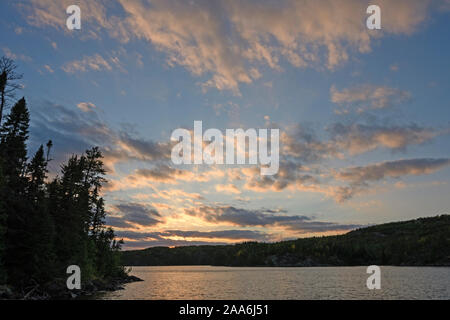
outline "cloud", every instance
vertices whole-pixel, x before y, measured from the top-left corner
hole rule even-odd
[[[127,133],[121,132],[118,138],[118,144],[121,150],[125,151],[132,157],[143,161],[147,161],[166,160],[170,159],[171,149],[171,145],[169,142],[165,143],[159,142],[155,142],[151,140],[146,140],[139,138],[134,137]]]
[[[336,172],[335,177],[338,180],[344,181],[350,184],[346,186],[340,186],[333,189],[335,199],[339,202],[342,202],[350,199],[356,195],[367,191],[371,187],[370,183],[376,182],[388,178],[398,179],[404,176],[414,175],[414,176],[430,174],[450,165],[450,159],[443,158],[439,159],[421,158],[423,159],[412,159],[391,161],[383,162],[366,166],[355,167],[349,168]]]
[[[128,227],[132,225],[143,227],[153,226],[158,224],[162,222],[161,216],[156,209],[143,204],[128,202],[130,203],[123,203],[115,205],[112,208],[121,216],[111,216],[107,223],[115,223],[115,227]]]
[[[369,191],[372,186],[368,183],[387,177],[399,178],[405,175],[414,175],[431,173],[438,169],[442,162],[438,161],[436,165],[429,158],[422,161],[394,161],[367,167],[332,169],[326,166],[325,159],[343,159],[348,155],[353,156],[382,148],[394,151],[405,151],[410,146],[423,144],[430,141],[438,135],[448,134],[448,130],[421,127],[415,124],[406,125],[366,124],[350,124],[334,123],[325,129],[331,137],[327,140],[319,139],[310,127],[298,125],[293,130],[284,132],[281,136],[282,157],[278,174],[271,176],[259,176],[257,167],[241,168],[238,176],[239,180],[245,180],[244,189],[256,192],[278,192],[286,190],[319,193],[332,198],[339,202],[343,202],[358,194]],[[380,174],[379,179],[367,179],[376,175]],[[346,181],[348,185],[341,184]],[[398,170],[396,175],[394,169]],[[429,162],[429,167],[425,166]],[[403,172],[399,171],[403,168]]]
[[[197,193],[191,193],[184,191],[180,189],[170,189],[168,190],[159,190],[151,196],[154,198],[162,198],[167,200],[171,200],[184,199],[181,201],[185,201],[187,199],[199,200],[203,200],[204,198],[201,194]]]
[[[338,151],[335,145],[331,142],[323,141],[319,139],[311,127],[303,125],[296,125],[293,132],[285,131],[281,133],[280,141],[284,155],[293,157],[302,162],[303,163],[316,163],[324,159],[338,156]]]
[[[100,37],[103,31],[122,42],[138,39],[145,41],[166,54],[169,66],[181,66],[189,70],[193,75],[209,77],[201,83],[204,88],[214,87],[220,90],[230,90],[239,95],[239,85],[251,83],[262,76],[260,66],[266,66],[279,71],[284,61],[295,67],[310,67],[333,70],[349,60],[350,55],[370,52],[373,40],[388,34],[412,34],[426,19],[430,0],[378,0],[383,12],[383,29],[379,32],[372,32],[365,27],[366,8],[371,1],[351,0],[283,0],[275,2],[252,0],[247,1],[231,0],[214,1],[202,0],[187,1],[179,0],[141,0],[93,1],[82,0],[77,3],[83,11],[83,25],[88,25],[90,37]],[[31,0],[31,3],[20,3],[30,25],[42,27],[49,26],[65,31],[65,9],[71,1]],[[82,62],[67,70],[88,69]],[[113,15],[110,10],[113,6],[116,10]]]
[[[343,89],[340,91],[333,85],[330,90],[331,97],[331,101],[341,106],[344,110],[338,110],[337,113],[346,113],[355,108],[359,113],[371,109],[384,109],[407,101],[411,98],[411,94],[407,91],[402,90],[385,86],[377,86],[369,84],[361,85],[350,88]]]
[[[252,73],[246,69],[244,63],[240,58],[239,50],[234,46],[227,43],[230,38],[226,31],[227,18],[220,2],[195,1],[190,3],[182,1],[162,1],[158,0],[150,2],[144,1],[120,1],[127,16],[126,21],[132,36],[145,40],[151,43],[158,49],[167,53],[167,61],[170,66],[180,65],[186,68],[195,75],[199,76],[208,72],[212,74],[212,78],[204,83],[204,87],[215,87],[220,90],[232,90],[237,94],[239,83],[252,83]],[[254,70],[253,75],[257,74]]]
[[[151,188],[156,184],[171,184],[175,185],[181,182],[188,182],[192,183],[197,182],[207,182],[215,179],[222,178],[225,174],[222,170],[216,169],[212,169],[201,171],[196,167],[184,170],[185,169],[176,169],[164,163],[147,159],[149,160],[145,160],[154,166],[152,169],[137,169],[132,173],[118,179],[110,179],[106,187],[106,191],[114,191],[138,188]],[[161,197],[164,197],[164,193],[161,193]],[[127,160],[133,159],[128,157]]]
[[[120,67],[120,60],[116,57],[111,57],[107,60],[99,54],[96,54],[92,56],[84,56],[82,59],[69,62],[62,66],[62,70],[67,73],[71,73],[93,71],[103,71],[101,70],[111,71],[113,70],[113,66]]]
[[[399,68],[398,64],[392,64],[389,68],[391,71],[395,72],[399,71],[400,68]]]
[[[153,240],[161,240],[165,239],[161,237],[162,232],[139,232],[131,230],[117,230],[119,231],[115,231],[116,237],[117,238],[125,238],[135,240],[144,240],[142,239],[148,240],[152,239]]]
[[[286,215],[284,210],[272,210],[268,209],[252,210],[243,209],[227,206],[202,206],[192,209],[184,209],[187,214],[199,217],[211,223],[230,224],[241,227],[278,227],[298,235],[309,233],[339,232],[339,233],[351,230],[360,227],[360,225],[315,221],[308,217],[296,215]],[[115,217],[108,217],[108,224],[116,226],[120,228],[129,228],[129,230],[122,230],[116,231],[117,238],[125,238],[125,247],[130,248],[156,246],[160,245],[169,246],[177,246],[202,244],[224,244],[230,241],[272,241],[276,238],[264,231],[259,230],[233,229],[206,231],[173,229],[151,232],[138,231],[130,226],[136,222],[132,221],[128,222],[129,218],[127,214],[123,218],[119,219]],[[137,213],[138,211],[140,218],[144,213],[140,205],[136,208],[137,204],[128,204],[121,211]],[[227,240],[227,242],[217,242],[217,240]],[[207,239],[210,241],[198,241],[202,239]]]
[[[207,87],[214,87],[220,90],[228,89],[238,92],[239,83],[249,83],[260,77],[260,72],[252,65],[257,64],[265,64],[274,69],[280,70],[280,60],[284,59],[295,67],[322,66],[333,69],[347,60],[351,51],[369,52],[373,34],[368,31],[361,16],[368,4],[358,0],[334,1],[293,0],[279,1],[275,5],[269,2],[253,1],[219,1],[213,3],[204,0],[188,2],[155,0],[150,2],[137,0],[129,1],[119,1],[128,15],[127,21],[133,31],[133,35],[147,40],[168,54],[168,60],[171,65],[182,65],[196,75],[207,73],[213,74],[211,78],[203,84]],[[390,11],[395,6],[397,14],[386,14],[384,28],[386,33],[409,33],[425,19],[426,3],[400,1],[396,5],[383,1],[384,11]],[[415,15],[413,20],[404,14],[405,10],[410,14]],[[320,57],[325,54],[325,61]]]
[[[152,181],[163,182],[173,182],[180,178],[182,178],[187,175],[189,175],[189,171],[178,169],[173,168],[167,165],[163,164],[164,165],[159,165],[153,169],[139,169],[136,171],[136,175],[144,177]]]
[[[357,184],[364,184],[371,181],[378,181],[388,177],[391,178],[398,178],[407,175],[420,175],[429,174],[450,165],[450,159],[443,158],[441,159],[436,159],[425,158],[421,159],[413,159],[390,161],[359,167],[355,167],[346,169],[338,173],[337,178],[346,181]]]
[[[278,192],[288,188],[293,188],[306,190],[308,189],[315,190],[315,185],[318,184],[318,180],[312,175],[304,171],[301,165],[293,162],[281,161],[278,173],[272,176],[263,176],[261,175],[258,167],[244,168],[242,170],[243,175],[247,177],[245,185],[246,189],[258,192],[266,192],[273,191]]]
[[[108,215],[105,220],[106,225],[108,226],[120,228],[133,228],[134,226],[134,225],[126,221],[120,217],[112,216]],[[118,231],[116,231],[116,233],[117,235]],[[121,237],[119,234],[118,237]]]
[[[44,65],[44,69],[45,68],[47,72],[52,73],[54,73],[54,70],[50,67],[52,66],[46,65]]]
[[[185,209],[185,213],[192,216],[196,216],[200,217],[206,221],[214,223],[226,223],[234,225],[249,227],[247,226],[265,226],[272,225],[278,222],[286,221],[309,220],[309,218],[305,216],[296,216],[278,215],[266,214],[263,212],[256,210],[241,209],[230,206],[215,207],[207,206],[203,206],[191,209]]]
[[[406,126],[367,125],[361,124],[344,125],[344,124],[337,123],[328,128],[328,130],[332,136],[332,144],[336,149],[347,152],[351,155],[359,154],[374,150],[378,148],[385,148],[393,150],[406,150],[407,147],[413,145],[419,145],[429,141],[439,134],[436,130],[429,128],[424,128],[414,124]]]
[[[335,176],[326,164],[325,160],[344,159],[348,155],[352,156],[381,148],[396,151],[405,151],[409,146],[422,144],[428,142],[436,136],[446,132],[423,127],[413,124],[405,126],[396,125],[356,124],[345,125],[340,123],[335,123],[325,128],[330,137],[326,139],[319,138],[310,126],[298,125],[292,129],[282,133],[281,137],[282,155],[279,172],[273,176],[260,176],[257,167],[241,168],[238,177],[230,176],[233,180],[245,180],[244,189],[256,192],[278,192],[286,190],[319,193],[335,199],[339,202],[351,198],[347,195],[362,187],[335,186]]]
[[[371,124],[359,123],[348,124],[338,123],[333,123],[325,128],[329,136],[328,140],[319,138],[311,127],[303,125],[296,125],[293,130],[287,130],[281,133],[281,144],[283,156],[296,163],[305,164],[316,164],[328,159],[343,159],[347,153],[352,156],[383,148],[395,151],[405,151],[410,146],[423,144],[430,141],[437,136],[448,134],[448,130],[439,130],[431,128],[423,127],[413,123],[408,125],[398,125],[378,124],[372,120]]]
[[[132,161],[156,162],[170,159],[171,142],[164,143],[156,142],[113,129],[101,119],[97,112],[98,108],[93,103],[87,102],[79,103],[76,108],[71,108],[49,101],[41,101],[34,104],[31,110],[31,139],[34,147],[53,139],[54,147],[53,161],[51,166],[58,170],[58,166],[70,155],[83,152],[94,145],[100,146],[103,155],[106,168],[110,173],[114,173],[116,163]]]
[[[154,191],[156,184],[170,184],[204,182],[222,179],[221,183],[213,186],[219,194],[224,192],[237,194],[243,190],[258,192],[280,192],[284,190],[319,193],[335,199],[339,202],[349,199],[356,194],[367,191],[376,180],[358,181],[355,177],[363,168],[331,169],[322,162],[327,159],[343,158],[347,153],[351,155],[359,154],[380,148],[402,151],[413,145],[417,145],[428,142],[437,135],[447,133],[436,129],[426,128],[413,124],[405,126],[378,124],[355,124],[347,125],[336,123],[327,128],[330,140],[322,140],[308,126],[299,126],[291,133],[282,133],[282,156],[278,173],[273,176],[261,176],[258,166],[236,168],[225,170],[214,167],[204,170],[194,167],[180,169],[169,165],[170,153],[172,144],[143,139],[130,133],[111,129],[97,114],[98,108],[86,105],[81,107],[91,112],[82,112],[79,105],[71,109],[48,101],[36,105],[31,110],[32,149],[37,149],[38,145],[52,138],[56,154],[52,154],[51,170],[59,170],[59,164],[66,160],[69,155],[82,152],[93,145],[99,145],[104,155],[104,162],[109,174],[109,181],[105,186],[104,191],[108,192],[138,188],[150,188],[155,192],[150,195],[172,201],[185,201],[193,203],[204,198],[196,192],[191,194],[173,190]],[[143,161],[146,168],[139,168],[126,175],[116,175],[115,168],[118,163],[129,163],[134,160],[141,166]],[[349,185],[336,185],[336,183],[346,183]],[[394,177],[390,172],[385,177]],[[226,183],[222,182],[227,177]]]
[[[298,234],[319,232],[342,231],[346,231],[360,227],[359,225],[342,225],[337,223],[314,221],[309,217],[301,215],[291,215],[275,213],[269,210],[251,210],[233,207],[234,206],[202,206],[191,209],[185,209],[185,213],[189,215],[199,217],[210,223],[223,224],[229,224],[244,227],[264,227],[275,226],[285,228],[283,229],[294,231]]]
[[[225,174],[222,171],[213,169],[202,172],[196,168],[186,169],[177,169],[170,166],[166,164],[156,164],[153,169],[137,169],[134,173],[134,177],[138,179],[143,178],[149,182],[162,183],[168,183],[175,184],[180,181],[201,182],[205,182],[215,178],[221,177]]]
[[[227,194],[240,194],[241,192],[238,187],[235,186],[237,185],[232,184],[228,184],[224,185],[220,184],[215,186],[215,188],[217,192]]]
[[[53,142],[54,147],[51,156],[53,160],[50,164],[51,168],[59,171],[59,165],[66,160],[67,157],[75,153],[81,153],[94,145],[99,145],[112,144],[114,140],[114,133],[98,116],[95,112],[87,114],[50,101],[40,101],[33,104],[33,108],[30,108],[31,117],[30,130],[32,134],[30,135],[32,146],[37,148],[40,144],[45,144],[50,138]]]
[[[440,3],[440,10],[445,11],[450,11],[450,0],[445,0]]]
[[[133,249],[137,250],[152,247],[158,247],[162,246],[167,247],[190,246],[216,245],[226,245],[230,243],[224,242],[202,241],[192,241],[180,240],[164,239],[159,240],[150,240],[126,241],[124,245],[123,244],[123,249],[127,250],[131,250]]]
[[[347,232],[361,227],[361,225],[355,224],[343,224],[328,222],[313,221],[305,223],[306,222],[295,221],[297,222],[288,222],[290,223],[282,222],[278,224],[281,226],[286,227],[287,230],[295,231],[299,234],[308,233],[313,233],[336,232]]]
[[[129,239],[132,241],[154,241],[167,242],[167,246],[172,241],[180,241],[180,238],[184,238],[183,241],[190,243],[199,239],[231,240],[238,241],[252,240],[265,241],[269,240],[270,236],[264,232],[252,230],[225,230],[213,231],[167,230],[156,232],[139,232],[131,230],[120,230],[115,232],[116,234],[116,238],[122,238]],[[125,244],[129,244],[129,240],[125,240]],[[203,242],[207,244],[212,242]]]
[[[77,106],[81,111],[86,112],[91,112],[97,108],[96,105],[90,102],[82,102],[78,104],[77,105]]]
[[[200,231],[191,231],[171,230],[167,230],[162,233],[166,236],[173,236],[187,238],[195,238],[216,239],[239,240],[255,240],[264,241],[269,239],[268,235],[260,231],[248,230],[232,230],[210,231],[206,232]]]
[[[5,56],[13,60],[18,60],[26,62],[31,62],[32,60],[32,58],[26,55],[12,52],[9,48],[5,47],[3,47],[3,51]]]
[[[70,0],[62,0],[58,1],[50,0],[19,0],[18,6],[25,16],[29,24],[38,27],[52,27],[67,33],[66,21],[67,17],[66,8],[74,3]],[[86,32],[83,34],[84,38],[88,34],[87,38],[98,38],[102,29],[106,29],[114,36],[118,36],[121,31],[121,24],[117,17],[110,17],[107,13],[106,5],[113,3],[112,1],[98,0],[79,0],[75,3],[80,7],[82,16],[82,27],[88,27]],[[116,31],[113,30],[115,27]]]

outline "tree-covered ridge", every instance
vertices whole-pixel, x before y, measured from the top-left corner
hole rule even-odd
[[[170,248],[164,247],[156,247],[143,250],[123,251],[123,263],[130,266],[149,265],[206,265],[229,266],[337,266],[376,265],[395,265],[412,266],[443,265],[450,266],[450,215],[442,215],[436,217],[419,219],[373,226],[352,231],[344,235],[308,238],[272,243],[265,243],[249,242],[235,245],[217,246],[195,246]]]
[[[3,120],[0,124],[0,284],[7,284],[22,292],[31,286],[39,286],[61,278],[67,278],[66,270],[69,265],[79,265],[83,282],[95,279],[117,278],[124,275],[124,270],[120,263],[120,249],[122,242],[115,240],[114,230],[105,226],[105,216],[104,201],[101,195],[102,182],[105,182],[102,155],[97,147],[88,150],[81,156],[74,155],[62,166],[60,175],[48,182],[47,167],[50,160],[52,144],[50,140],[46,145],[46,149],[42,144],[31,159],[28,158],[27,145],[30,116],[26,101],[23,97],[13,105],[8,115],[3,114]],[[8,86],[8,78],[0,69],[0,88],[3,106],[3,92]]]

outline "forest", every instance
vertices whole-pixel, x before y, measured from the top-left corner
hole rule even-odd
[[[450,215],[441,215],[436,217],[424,218],[402,222],[389,223],[358,229],[343,235],[307,238],[273,243],[266,243],[250,242],[231,245],[215,246],[194,246],[170,248],[166,247],[159,247],[123,252],[123,263],[128,266],[192,265],[236,266],[291,267],[384,265],[403,266],[450,266]]]
[[[14,92],[20,88],[19,81],[23,76],[16,73],[17,67],[13,60],[3,56],[0,60],[0,86],[1,98],[0,121],[0,285],[4,285],[23,296],[49,286],[58,280],[65,286],[64,279],[68,277],[66,270],[69,265],[78,265],[81,269],[81,276],[83,284],[93,280],[107,281],[125,276],[125,271],[120,262],[120,249],[123,241],[116,241],[114,231],[105,226],[105,205],[101,193],[105,172],[100,151],[96,146],[81,155],[72,155],[66,163],[61,165],[61,172],[52,179],[48,178],[48,165],[51,160],[52,144],[51,140],[40,146],[34,154],[30,157],[27,148],[30,118],[29,107],[25,98],[14,101]],[[7,108],[10,113],[4,114]]]

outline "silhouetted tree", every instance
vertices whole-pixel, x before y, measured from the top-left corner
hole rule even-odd
[[[6,283],[6,271],[4,263],[5,245],[6,223],[6,212],[4,202],[4,196],[5,198],[4,190],[5,192],[4,184],[4,180],[2,166],[2,161],[0,157],[0,284]]]
[[[13,107],[5,122],[0,129],[0,139],[1,147],[0,152],[3,162],[3,172],[7,180],[18,178],[23,176],[24,171],[27,158],[26,140],[28,139],[29,119],[29,113],[27,108],[25,99],[21,98]]]
[[[14,105],[2,126],[0,130],[0,157],[2,161],[3,174],[5,179],[3,197],[5,207],[7,211],[6,252],[5,263],[8,270],[15,270],[15,273],[8,272],[8,278],[15,282],[19,282],[26,281],[27,275],[31,273],[31,267],[29,261],[32,238],[30,232],[31,219],[30,208],[24,199],[26,195],[27,185],[28,181],[25,175],[26,171],[26,164],[27,156],[26,141],[28,137],[29,119],[29,115],[25,99],[23,98]]]
[[[54,269],[55,258],[53,245],[54,243],[54,228],[53,221],[49,213],[48,206],[48,199],[46,195],[46,186],[45,182],[47,170],[47,162],[44,157],[44,149],[42,144],[29,164],[27,170],[29,180],[28,187],[27,198],[30,208],[31,219],[30,232],[32,236],[32,246],[31,255],[29,258],[33,268],[33,272],[29,276],[37,282],[43,282],[50,279],[54,276],[55,268]]]
[[[66,165],[62,166],[62,177],[54,180],[50,187],[51,211],[54,218],[56,231],[56,251],[61,267],[71,264],[76,264],[83,268],[83,276],[86,280],[92,277],[105,276],[106,268],[104,267],[105,259],[110,259],[109,252],[117,251],[118,244],[114,241],[114,233],[105,229],[105,220],[104,200],[99,195],[105,172],[103,165],[101,152],[96,147],[89,150],[82,156],[72,156]],[[110,268],[118,269],[117,260]]]
[[[0,58],[0,124],[1,126],[3,115],[4,109],[5,109],[9,100],[15,98],[15,91],[21,88],[21,85],[16,81],[22,79],[22,75],[16,72],[17,66],[13,60],[4,56]]]
[[[50,160],[50,152],[53,145],[51,140],[46,144],[47,150],[41,145],[29,163],[27,156],[27,143],[30,117],[25,99],[21,98],[12,108],[0,127],[0,283],[6,283],[22,290],[27,290],[31,284],[34,288],[48,281],[65,276],[66,267],[73,264],[81,266],[83,280],[98,278],[102,279],[123,276],[124,270],[120,262],[120,248],[123,241],[116,241],[114,231],[105,227],[105,216],[104,199],[100,196],[105,173],[100,150],[96,147],[88,150],[81,156],[73,155],[61,168],[61,174],[48,183],[47,178],[47,166]],[[9,82],[22,78],[14,72],[16,67],[12,60],[5,58],[0,58],[0,81],[2,112],[7,97],[11,97],[16,86]]]

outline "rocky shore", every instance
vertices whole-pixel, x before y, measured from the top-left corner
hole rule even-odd
[[[6,285],[0,285],[0,299],[13,300],[68,300],[92,296],[97,293],[104,291],[111,291],[122,290],[124,284],[143,280],[137,277],[129,275],[123,276],[125,277],[103,280],[97,279],[83,283],[80,290],[69,290],[66,285],[66,279],[56,279],[43,285],[38,284],[20,290],[16,290]]]

